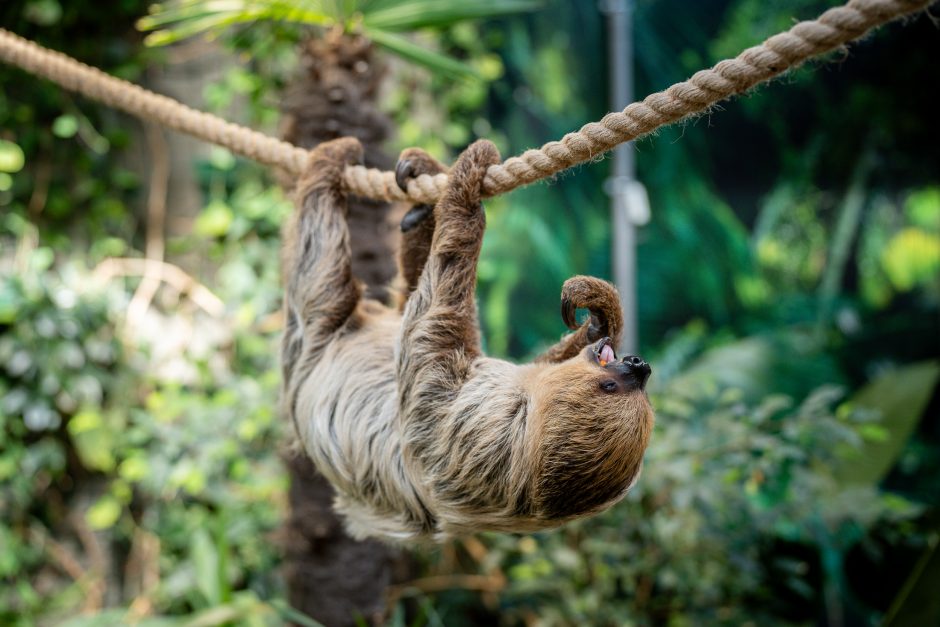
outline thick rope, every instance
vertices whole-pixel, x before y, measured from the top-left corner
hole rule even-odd
[[[59,52],[50,50],[0,28],[0,60],[47,79],[67,89],[131,114],[225,147],[238,154],[271,166],[278,166],[295,173],[301,170],[307,159],[308,151],[264,134],[226,121],[216,116],[193,109],[171,98],[154,93],[130,82],[112,76]]]
[[[828,10],[815,20],[797,23],[790,30],[770,37],[766,41],[666,89],[564,136],[560,141],[554,141],[490,167],[483,182],[484,196],[495,196],[555,174],[567,168],[594,159],[618,145],[649,134],[667,125],[701,113],[723,100],[746,91],[809,60],[862,37],[876,27],[926,8],[934,0],[850,0],[846,5]],[[186,106],[170,98],[152,92],[0,29],[0,59],[110,106],[222,146],[235,153],[272,166],[280,167],[295,175],[301,172],[309,154],[306,150]],[[407,195],[396,185],[394,173],[352,165],[345,170],[345,181],[350,193],[370,198],[428,203],[435,202],[447,185],[447,175],[423,175],[409,182]]]

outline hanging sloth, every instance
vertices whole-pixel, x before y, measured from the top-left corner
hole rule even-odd
[[[614,349],[623,323],[618,294],[612,285],[592,277],[574,276],[562,287],[562,318],[572,332],[527,366],[486,357],[481,351],[475,299],[476,268],[486,224],[480,194],[485,171],[500,158],[492,143],[480,140],[465,150],[449,173],[449,186],[435,207],[414,206],[402,221],[400,303],[392,307],[362,297],[362,286],[352,277],[342,176],[345,165],[359,162],[363,150],[357,140],[344,137],[316,147],[296,190],[297,210],[285,230],[283,262],[286,290],[286,328],[282,346],[283,402],[307,454],[336,490],[335,505],[353,536],[412,542],[488,530],[523,532],[547,528],[602,511],[620,499],[637,480],[653,425],[653,412],[644,389],[651,368],[637,356],[616,359]],[[408,149],[399,160],[396,180],[403,187],[411,177],[445,171],[442,166],[420,150]],[[575,321],[576,308],[589,309],[590,317],[580,326]]]

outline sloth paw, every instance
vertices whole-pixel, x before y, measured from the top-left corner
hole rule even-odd
[[[310,160],[313,162],[320,162],[327,161],[336,164],[357,164],[361,163],[363,155],[363,148],[359,140],[353,137],[343,137],[324,142],[316,146],[310,153]]]
[[[490,140],[477,140],[466,149],[459,157],[451,172],[451,189],[467,187],[479,196],[482,192],[482,183],[488,168],[500,162],[500,156],[496,147]]]
[[[444,166],[421,149],[415,148],[404,149],[400,155],[395,171],[396,182],[403,191],[407,191],[408,182],[412,179],[424,174],[433,175],[446,171]],[[403,233],[413,229],[433,214],[433,206],[426,204],[420,204],[412,207],[401,220],[400,228]]]
[[[500,159],[499,153],[495,145],[487,140],[477,140],[461,153],[456,162],[449,172],[449,184],[437,207],[446,207],[468,215],[478,213],[482,215],[483,182],[488,168],[492,165],[499,163]]]
[[[432,176],[446,171],[446,167],[423,150],[416,148],[409,148],[401,151],[395,170],[396,183],[403,191],[407,191],[407,187],[409,180],[425,174]]]
[[[296,189],[299,197],[303,197],[312,190],[319,188],[331,188],[337,190],[343,190],[343,171],[346,165],[360,163],[363,155],[363,148],[357,139],[350,137],[344,137],[321,143],[309,152],[306,165],[298,179]]]

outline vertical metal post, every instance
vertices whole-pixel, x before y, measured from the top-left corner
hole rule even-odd
[[[612,267],[614,281],[620,293],[624,316],[624,328],[619,352],[632,354],[638,350],[636,268],[636,242],[635,225],[630,216],[627,191],[635,178],[635,167],[633,141],[614,148],[611,179],[607,182],[606,189],[611,198],[612,250]],[[632,4],[625,0],[600,0],[600,9],[606,16],[608,35],[610,102],[611,111],[619,111],[633,101],[633,88]]]

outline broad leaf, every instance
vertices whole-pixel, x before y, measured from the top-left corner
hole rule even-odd
[[[223,591],[220,579],[219,564],[220,556],[209,534],[203,529],[197,529],[191,538],[190,555],[195,571],[197,586],[210,606],[218,606],[223,600]]]
[[[865,439],[861,449],[846,450],[843,461],[835,471],[836,478],[845,485],[878,484],[891,469],[917,425],[932,395],[940,374],[940,364],[930,361],[903,367],[880,376],[858,391],[848,402],[850,408],[873,410],[879,412],[882,421],[878,423],[883,429],[879,437]]]
[[[919,562],[895,599],[882,624],[886,627],[901,627],[911,625],[940,625],[940,597],[936,593],[937,582],[940,581],[940,544],[935,536]]]
[[[783,393],[800,399],[821,384],[841,384],[840,375],[831,358],[818,350],[818,345],[811,335],[794,330],[785,330],[772,334],[748,337],[707,350],[676,377],[674,385],[696,388],[702,385],[716,385],[720,388],[731,388],[740,390],[745,399],[756,401],[771,393]],[[654,385],[658,386],[666,382],[657,380],[654,369]]]

